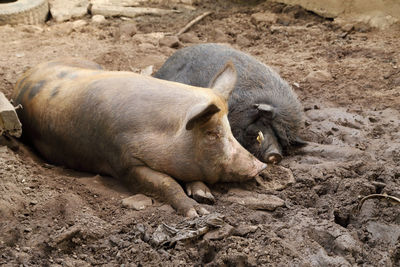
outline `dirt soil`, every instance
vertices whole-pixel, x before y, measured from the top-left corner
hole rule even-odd
[[[159,17],[143,16],[129,22],[119,18],[108,19],[106,24],[97,24],[85,17],[86,25],[50,22],[42,26],[0,26],[0,90],[10,97],[17,78],[29,68],[41,62],[64,56],[82,57],[95,61],[110,70],[138,71],[152,64],[156,71],[168,57],[180,47],[193,45],[189,42],[218,42],[227,43],[254,56],[275,69],[291,84],[303,103],[306,115],[303,137],[312,143],[307,147],[292,153],[283,160],[282,165],[291,169],[296,182],[282,191],[265,190],[253,181],[243,184],[218,184],[211,187],[217,203],[208,207],[209,211],[223,213],[225,223],[231,226],[226,233],[218,234],[212,238],[197,237],[169,245],[157,245],[151,241],[154,232],[163,223],[173,226],[186,220],[169,206],[157,201],[151,207],[138,211],[122,207],[121,200],[133,194],[113,178],[79,172],[47,164],[21,143],[12,147],[0,146],[0,266],[90,266],[95,265],[118,266],[400,266],[400,205],[383,198],[370,198],[358,209],[361,198],[371,194],[386,194],[400,198],[400,28],[395,27],[385,31],[377,31],[365,25],[338,25],[299,8],[266,2],[256,5],[242,5],[225,1],[206,1],[194,10],[182,9],[182,13]],[[228,191],[233,188],[243,188],[255,192],[275,195],[285,201],[285,205],[272,211],[254,210],[228,200]],[[176,33],[189,21],[206,10],[215,11],[192,28],[176,49],[158,44],[163,33]],[[273,14],[274,19],[262,19],[254,13]]]

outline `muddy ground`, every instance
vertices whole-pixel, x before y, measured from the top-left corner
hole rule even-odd
[[[190,29],[191,34],[181,41],[179,47],[189,46],[194,42],[222,42],[249,53],[275,69],[293,86],[304,106],[306,118],[302,134],[305,139],[324,146],[311,145],[303,150],[294,152],[283,160],[282,165],[292,169],[296,183],[280,191],[267,190],[252,182],[240,185],[219,184],[211,187],[217,203],[207,209],[223,214],[225,223],[233,227],[225,234],[216,235],[214,239],[200,237],[161,246],[151,242],[153,234],[162,222],[174,227],[184,219],[168,206],[156,201],[153,206],[141,211],[136,211],[122,207],[121,200],[132,194],[121,184],[109,177],[77,172],[48,164],[36,157],[20,143],[17,151],[0,145],[0,266],[32,266],[36,265],[69,266],[105,265],[110,266],[391,266],[400,266],[400,207],[394,202],[376,198],[366,200],[358,211],[358,206],[362,197],[372,194],[386,194],[400,198],[400,30],[398,26],[384,31],[378,31],[361,24],[339,25],[298,8],[268,3],[250,6],[241,6],[223,1],[211,1],[196,6],[196,10],[182,9],[182,13],[161,17],[140,16],[131,22],[117,18],[107,20],[107,24],[94,24],[87,16],[85,25],[49,22],[43,26],[0,26],[0,90],[9,96],[19,75],[35,64],[63,56],[77,56],[93,60],[111,70],[139,71],[152,64],[155,71],[177,49],[159,45],[160,34],[154,32],[175,33],[189,21],[206,10],[214,10],[212,14]],[[254,210],[229,201],[229,189],[241,187],[255,192],[275,195],[285,201],[285,205],[273,211]],[[276,14],[273,21],[258,19],[252,15],[259,12]]]

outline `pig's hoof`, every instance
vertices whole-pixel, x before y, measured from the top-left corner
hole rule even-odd
[[[192,208],[190,209],[186,212],[185,217],[193,218],[198,217],[199,217],[199,216],[196,210],[194,209],[196,208]]]
[[[211,193],[210,189],[202,182],[198,181],[194,182],[188,183],[186,185],[187,194],[193,198],[195,200],[200,203],[209,204],[213,204],[215,201],[214,197]]]
[[[211,213],[206,209],[203,207],[198,206],[198,207],[195,208],[195,207],[190,208],[186,213],[185,216],[190,218],[199,217],[199,215],[207,215]]]

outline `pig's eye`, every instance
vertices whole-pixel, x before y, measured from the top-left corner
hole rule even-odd
[[[207,131],[207,139],[211,141],[212,141],[216,140],[220,138],[220,136],[219,132],[215,131]]]

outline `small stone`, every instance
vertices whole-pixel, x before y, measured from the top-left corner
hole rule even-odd
[[[72,19],[81,18],[87,14],[88,9],[89,5],[89,1],[87,0],[70,0],[66,1],[62,0],[51,0],[49,1],[50,7],[50,12],[55,21],[60,22],[66,21]]]
[[[130,208],[136,210],[142,210],[146,208],[147,207],[152,205],[152,199],[142,194],[136,194],[136,195],[126,198],[122,200],[122,206],[128,208]]]
[[[354,25],[349,23],[343,25],[342,24],[341,29],[346,32],[350,32],[354,29]]]
[[[323,70],[319,70],[317,71],[313,71],[308,74],[305,78],[306,81],[311,83],[318,82],[326,82],[331,81],[333,80],[332,75],[327,71]]]
[[[126,21],[121,24],[119,29],[121,37],[122,36],[131,37],[135,35],[137,32],[137,28],[135,23],[130,21]]]
[[[285,201],[273,195],[262,194],[258,194],[253,192],[240,189],[233,189],[229,190],[229,196],[227,199],[228,201],[240,204],[245,206],[251,209],[258,210],[263,210],[272,211],[279,207],[284,206]]]
[[[44,32],[44,29],[42,27],[35,25],[23,25],[22,27],[22,31],[29,33],[40,33]]]
[[[153,44],[149,43],[142,43],[138,45],[139,49],[143,51],[145,51],[150,50],[155,48],[155,46]]]
[[[179,47],[179,41],[178,37],[174,36],[166,36],[159,40],[159,41],[160,46],[166,46],[171,48],[175,48]]]
[[[106,21],[105,17],[102,15],[95,15],[92,17],[92,21],[95,23],[100,24],[104,24]]]
[[[155,66],[151,65],[149,66],[148,66],[140,70],[140,74],[146,76],[151,76],[153,73],[153,67]]]
[[[156,46],[159,44],[159,40],[163,38],[164,37],[164,33],[156,32],[152,32],[154,33],[143,34],[139,33],[135,34],[132,38],[132,42],[136,43],[137,44],[145,43],[149,43],[155,46]]]
[[[217,28],[217,29],[212,30],[210,34],[211,37],[213,42],[220,43],[228,43],[229,41],[229,39],[227,35],[221,30]]]
[[[280,24],[284,26],[289,26],[291,22],[291,19],[287,17],[283,16],[282,16],[278,18],[276,22],[279,24]]]
[[[236,44],[237,44],[242,47],[247,47],[251,45],[251,41],[246,37],[246,34],[242,33],[243,34],[239,34],[236,38]]]
[[[190,32],[186,33],[184,33],[179,36],[180,41],[184,43],[197,43],[201,42],[199,38],[194,34]]]
[[[77,29],[82,27],[88,24],[87,23],[85,20],[77,20],[72,23],[72,27],[73,29]]]
[[[258,226],[254,225],[240,225],[234,229],[232,234],[236,236],[244,236],[250,233],[254,233],[258,228]]]
[[[234,227],[228,224],[225,224],[223,227],[213,230],[205,234],[203,238],[205,240],[220,240],[227,237],[231,235],[231,234],[234,229]]]
[[[360,247],[356,240],[350,235],[346,234],[343,234],[335,239],[333,243],[334,247],[335,250],[338,251],[338,254],[346,254],[344,253],[349,252],[352,254],[360,253]]]
[[[255,13],[251,15],[251,19],[250,20],[254,25],[265,24],[271,24],[275,23],[277,19],[276,15],[270,12],[258,12],[260,13]]]

